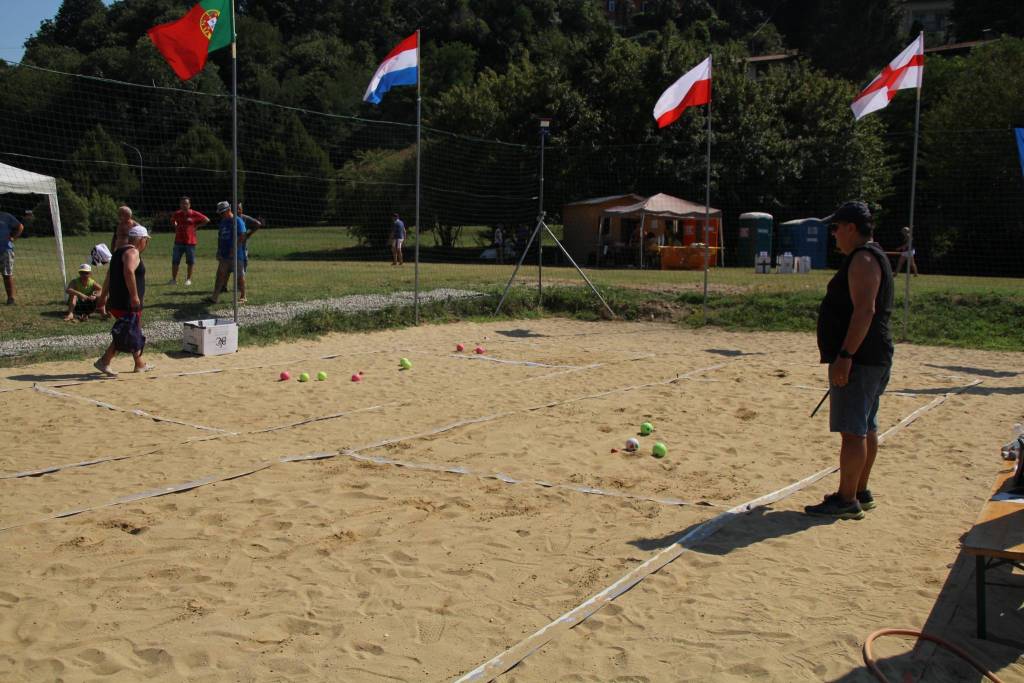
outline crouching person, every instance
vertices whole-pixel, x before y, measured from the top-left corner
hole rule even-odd
[[[90,264],[82,263],[78,269],[79,278],[75,280],[65,289],[68,296],[68,308],[64,320],[69,321],[77,320],[85,322],[96,309],[98,300],[102,292],[102,288],[92,276],[92,268]]]

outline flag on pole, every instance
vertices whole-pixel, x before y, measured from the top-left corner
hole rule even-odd
[[[197,4],[181,19],[151,28],[146,32],[180,80],[189,80],[203,70],[209,53],[230,45],[234,37],[231,0],[203,0]]]
[[[1016,127],[1014,130],[1017,143],[1022,171],[1024,174],[1024,127]]]
[[[414,85],[418,84],[418,33],[414,33],[405,39],[388,54],[377,69],[364,95],[364,101],[379,105],[384,94],[394,86]]]
[[[924,63],[924,38],[922,32],[917,38],[883,69],[881,73],[858,95],[851,105],[856,121],[868,114],[886,107],[895,96],[898,90],[921,87]]]
[[[653,115],[657,122],[659,128],[664,128],[678,119],[686,108],[706,104],[711,101],[711,83],[712,59],[710,54],[706,59],[675,82],[661,96],[654,107]]]

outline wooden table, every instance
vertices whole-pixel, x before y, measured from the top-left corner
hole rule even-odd
[[[987,638],[986,617],[986,573],[988,569],[1008,564],[1024,570],[1024,504],[1001,501],[992,501],[990,497],[983,507],[976,523],[962,541],[962,549],[967,553],[976,557],[977,634],[980,639]],[[999,473],[991,494],[1008,491],[1014,469],[1012,465]]]

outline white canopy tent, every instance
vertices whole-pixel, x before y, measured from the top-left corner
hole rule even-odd
[[[720,226],[722,218],[721,210],[662,193],[658,193],[637,203],[623,206],[617,206],[605,209],[603,215],[610,216],[636,218],[640,220],[640,231],[643,236],[645,222],[648,217],[656,217],[668,219],[694,219],[699,220],[707,218],[717,220]],[[638,246],[639,264],[643,267],[643,258],[644,240],[640,239]]]
[[[33,194],[46,195],[48,198],[54,233],[56,239],[57,253],[62,279],[62,290],[67,281],[61,225],[57,194],[56,180],[52,177],[23,170],[0,162],[0,194],[10,193],[17,194]]]

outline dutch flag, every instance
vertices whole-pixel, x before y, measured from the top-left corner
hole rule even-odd
[[[406,38],[389,53],[377,69],[364,95],[364,101],[374,104],[379,104],[384,94],[396,86],[415,85],[418,81],[418,32]]]

